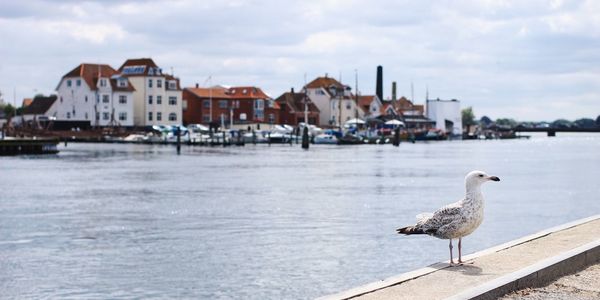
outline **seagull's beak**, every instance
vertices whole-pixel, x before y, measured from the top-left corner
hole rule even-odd
[[[490,175],[489,180],[496,181],[500,181],[500,179],[496,176],[491,176]]]

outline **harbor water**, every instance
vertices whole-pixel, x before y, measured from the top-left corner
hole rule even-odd
[[[477,168],[502,178],[500,182],[488,182],[482,187],[486,198],[485,220],[479,229],[463,240],[464,253],[471,253],[563,223],[600,213],[600,134],[560,134],[556,137],[535,136],[528,140],[453,141],[392,145],[336,146],[314,145],[306,152],[298,145],[247,145],[243,147],[182,147],[181,155],[176,155],[175,146],[112,144],[61,144],[57,155],[0,157],[0,298],[145,298],[250,299],[308,299],[337,292],[448,259],[448,242],[425,236],[399,236],[395,232],[396,227],[413,224],[415,214],[434,210],[443,205],[460,199],[464,194],[463,175]]]

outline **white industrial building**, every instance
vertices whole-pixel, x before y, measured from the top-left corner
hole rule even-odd
[[[426,101],[426,111],[427,117],[435,122],[435,128],[443,130],[452,136],[462,137],[462,119],[460,101],[455,99],[449,100],[440,100],[439,98],[434,100],[428,99]]]

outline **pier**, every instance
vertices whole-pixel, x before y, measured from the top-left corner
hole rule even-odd
[[[59,140],[55,138],[7,138],[3,139],[0,139],[0,156],[14,155],[29,154],[54,154],[59,152],[57,147]]]
[[[507,293],[525,288],[542,286],[564,275],[580,271],[589,266],[600,262],[600,214],[549,229],[463,257],[466,263],[459,266],[450,266],[447,261],[434,264],[430,266],[369,284],[336,294],[318,298],[322,300],[345,299],[495,299]]]

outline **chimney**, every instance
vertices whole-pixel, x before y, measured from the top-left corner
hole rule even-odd
[[[392,101],[396,101],[397,97],[396,87],[396,83],[394,80],[392,83]]]
[[[292,86],[291,90],[291,94],[294,94],[294,89]]]
[[[197,82],[195,85],[196,88],[199,88],[199,84]]]
[[[379,98],[383,100],[383,70],[382,66],[378,66],[377,69],[377,74],[376,89],[376,93]]]

